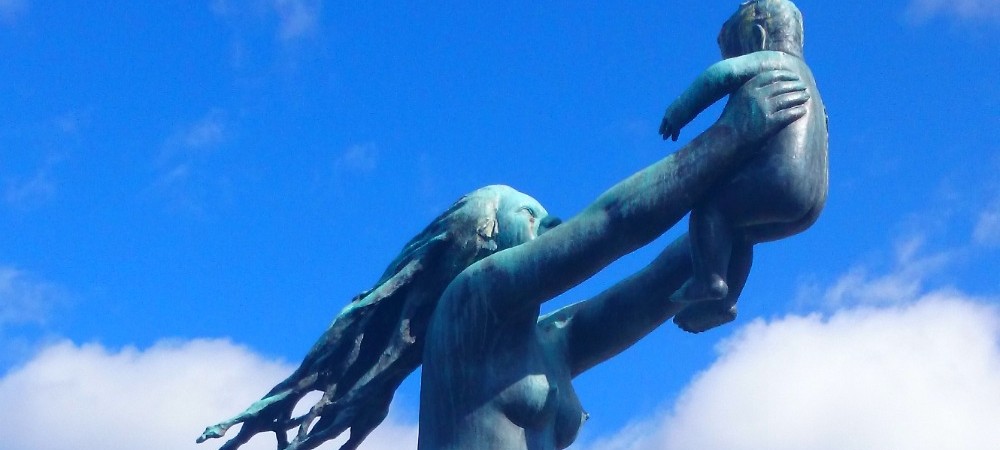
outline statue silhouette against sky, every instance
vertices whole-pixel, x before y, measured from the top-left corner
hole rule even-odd
[[[732,92],[720,119],[683,148],[611,187],[580,213],[561,224],[534,199],[507,186],[487,186],[462,197],[409,242],[372,288],[353,298],[314,345],[298,368],[287,378],[237,416],[207,428],[197,441],[221,437],[234,425],[243,424],[237,435],[221,447],[234,450],[260,432],[275,432],[279,449],[310,450],[350,429],[350,436],[342,449],[355,449],[386,416],[393,394],[404,378],[422,365],[418,449],[425,450],[492,449],[545,450],[566,448],[574,441],[586,415],[572,385],[572,378],[627,348],[687,306],[669,299],[692,275],[692,248],[686,235],[676,240],[645,268],[594,297],[541,316],[540,305],[584,281],[620,257],[652,242],[733,176],[780,147],[766,144],[788,126],[811,114],[811,77],[795,72],[802,66],[779,53],[767,52],[741,72],[748,80]],[[306,414],[292,417],[294,405],[313,390],[324,394]]]

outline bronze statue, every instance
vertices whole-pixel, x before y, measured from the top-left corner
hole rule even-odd
[[[783,238],[802,232],[816,221],[825,203],[828,185],[828,138],[826,112],[812,73],[803,60],[803,30],[801,14],[792,2],[785,0],[757,0],[744,3],[724,25],[717,40],[724,60],[710,67],[668,108],[660,128],[663,137],[676,139],[680,129],[700,112],[723,96],[735,90],[764,66],[787,67],[800,76],[811,98],[804,117],[761,144],[763,151],[693,207],[689,221],[694,275],[675,297],[678,302],[697,302],[674,317],[674,322],[687,331],[700,332],[731,321],[736,317],[736,302],[749,274],[754,244]]]
[[[464,196],[407,244],[372,289],[359,294],[335,319],[295,372],[238,416],[207,428],[197,441],[222,437],[230,427],[242,422],[242,429],[221,449],[234,450],[260,432],[275,432],[279,449],[310,450],[350,429],[350,437],[341,449],[355,449],[385,417],[393,394],[404,378],[422,364],[418,449],[425,450],[491,449],[562,449],[572,444],[586,416],[570,381],[579,374],[621,352],[687,306],[670,298],[692,275],[692,247],[686,235],[672,243],[646,268],[590,299],[540,317],[540,305],[575,286],[620,257],[646,245],[678,222],[683,216],[755,163],[786,151],[779,137],[814,113],[812,75],[797,73],[804,65],[773,51],[739,66],[745,82],[725,92],[731,94],[720,119],[683,148],[612,187],[579,214],[561,224],[534,199],[507,186],[488,186]],[[312,390],[324,393],[307,414],[293,418],[292,407]]]
[[[488,186],[462,198],[404,247],[373,288],[357,296],[337,317],[294,373],[238,416],[207,428],[198,441],[224,436],[229,427],[242,422],[242,430],[221,448],[234,450],[259,432],[275,432],[280,449],[311,449],[351,428],[350,438],[343,448],[352,450],[385,418],[393,393],[403,379],[423,362],[419,442],[420,449],[492,448],[496,449],[563,448],[571,444],[584,417],[570,382],[572,377],[620,352],[684,307],[667,299],[691,274],[689,246],[685,237],[668,247],[650,266],[595,297],[539,318],[539,305],[574,286],[619,257],[645,245],[676,223],[722,177],[758,155],[759,144],[806,113],[806,85],[792,72],[778,70],[761,73],[732,94],[721,119],[690,144],[611,188],[579,215],[559,226],[535,200],[508,187]],[[290,417],[295,403],[311,391],[323,391],[323,397],[302,417]],[[298,428],[290,441],[285,431]]]

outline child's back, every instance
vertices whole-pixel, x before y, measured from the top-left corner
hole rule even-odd
[[[798,58],[788,58],[797,62],[792,69],[806,85],[810,99],[805,106],[807,111],[805,116],[789,125],[763,144],[758,156],[754,157],[729,183],[733,189],[749,189],[750,193],[762,195],[756,202],[747,194],[739,195],[757,206],[758,214],[749,214],[745,221],[753,242],[763,242],[790,236],[804,230],[814,223],[825,203],[828,187],[828,134],[825,108],[811,71],[804,61]]]
[[[747,2],[727,21],[719,35],[719,45],[725,59],[709,68],[668,109],[660,129],[662,136],[676,139],[679,129],[705,108],[735,90],[756,74],[769,70],[784,69],[797,74],[806,85],[810,99],[806,104],[806,115],[788,126],[760,146],[755,156],[730,179],[718,186],[708,198],[702,199],[691,212],[689,233],[691,237],[693,276],[674,298],[679,301],[698,302],[687,307],[673,319],[684,330],[700,332],[734,320],[736,313],[735,304],[750,272],[753,244],[783,238],[799,233],[814,223],[825,203],[828,185],[828,138],[825,108],[812,73],[802,58],[802,21],[797,8],[788,0],[755,0]]]

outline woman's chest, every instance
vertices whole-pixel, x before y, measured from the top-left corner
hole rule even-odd
[[[557,348],[552,348],[552,343],[539,340],[536,344],[520,351],[519,361],[514,362],[509,358],[499,358],[507,361],[501,370],[505,372],[498,394],[493,403],[509,421],[525,430],[526,435],[536,434],[546,439],[552,439],[555,448],[565,448],[574,441],[582,424],[587,417],[572,385],[567,366],[562,363],[563,355]]]

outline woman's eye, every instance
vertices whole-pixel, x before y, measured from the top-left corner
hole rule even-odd
[[[522,207],[521,210],[526,212],[533,218],[531,219],[535,219],[537,216],[535,212],[532,208],[528,207]]]

